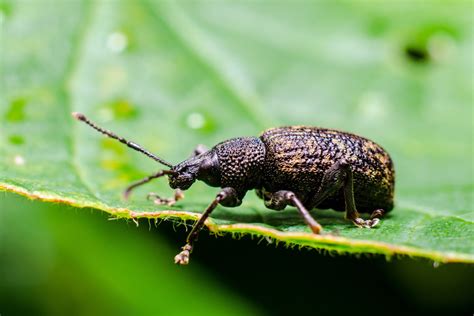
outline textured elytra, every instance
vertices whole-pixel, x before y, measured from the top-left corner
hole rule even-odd
[[[338,162],[344,161],[348,163],[352,171],[354,179],[354,196],[357,208],[362,212],[371,212],[379,208],[389,211],[393,208],[394,182],[395,175],[392,160],[386,151],[374,142],[353,134],[327,129],[312,127],[295,126],[270,129],[264,132],[261,136],[266,148],[265,168],[263,172],[262,189],[273,193],[279,190],[289,190],[295,192],[300,199],[308,206],[319,187],[326,171]],[[317,207],[322,208],[331,208],[341,211],[345,208],[343,192],[340,190],[330,196]]]

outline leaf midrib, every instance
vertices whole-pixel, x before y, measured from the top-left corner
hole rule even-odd
[[[71,159],[70,164],[83,186],[87,191],[90,196],[94,198],[97,202],[104,203],[95,193],[91,186],[87,181],[83,174],[81,166],[78,161],[77,150],[77,126],[70,115],[74,110],[72,107],[72,96],[73,84],[77,77],[78,70],[80,66],[86,41],[87,41],[89,31],[93,24],[94,16],[97,9],[97,1],[86,1],[84,4],[85,8],[84,18],[75,35],[71,42],[73,43],[69,60],[66,64],[61,93],[63,94],[66,107],[65,119],[69,122],[70,139],[69,150]]]
[[[186,37],[181,30],[184,28],[191,29],[183,24],[184,19],[188,25],[193,23],[187,18],[181,11],[178,16],[176,9],[170,9],[176,4],[165,1],[159,2],[161,15],[149,0],[141,0],[142,4],[149,9],[150,14],[152,18],[153,23],[157,24],[158,21],[162,21],[168,32],[192,58],[196,63],[201,66],[213,77],[215,82],[234,99],[235,102],[230,102],[231,105],[238,106],[261,130],[275,123],[275,119],[268,120],[269,114],[263,111],[263,107],[255,99],[253,102],[246,96],[246,92],[237,90],[235,86],[231,84],[222,71],[221,67],[212,62],[199,51],[203,50],[196,46],[195,41],[192,43],[186,39]],[[193,34],[202,37],[202,33],[195,31],[199,28],[193,24]],[[180,19],[182,24],[178,25],[180,21]],[[175,19],[172,18],[174,15]]]

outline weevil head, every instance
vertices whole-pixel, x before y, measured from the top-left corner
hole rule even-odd
[[[187,190],[196,180],[200,180],[211,186],[218,187],[220,186],[220,179],[219,162],[216,154],[214,150],[210,150],[197,156],[188,159],[178,164],[172,168],[173,174],[169,174],[169,184],[171,188],[176,189]]]
[[[253,137],[241,137],[224,141],[216,145],[210,150],[199,155],[186,160],[173,167],[169,176],[169,183],[171,188],[185,190],[189,188],[196,180],[200,180],[213,187],[231,187],[246,190],[257,187],[261,180],[261,174],[264,169],[265,151],[265,147],[263,143],[259,138]]]

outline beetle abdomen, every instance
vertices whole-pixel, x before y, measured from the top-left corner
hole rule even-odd
[[[269,191],[286,190],[291,190],[298,194],[306,202],[313,196],[320,184],[325,171],[337,162],[343,160],[349,163],[354,177],[354,197],[359,211],[371,212],[377,208],[382,208],[388,211],[393,208],[394,172],[392,160],[386,151],[375,143],[362,137],[352,134],[335,130],[312,127],[297,126],[267,129],[260,137],[266,147],[265,170],[263,182],[264,188]],[[342,192],[337,192],[323,203],[319,208],[332,208],[338,210],[344,210],[344,200]]]

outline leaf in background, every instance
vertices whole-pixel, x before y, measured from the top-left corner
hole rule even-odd
[[[137,142],[171,162],[178,162],[186,158],[199,142],[209,146],[230,137],[259,134],[262,129],[279,125],[304,124],[343,129],[371,138],[384,146],[393,155],[397,173],[396,207],[377,229],[359,229],[344,220],[342,214],[331,211],[314,211],[314,215],[332,236],[313,236],[293,209],[278,213],[268,209],[251,193],[241,207],[234,209],[218,208],[208,225],[213,232],[246,233],[272,237],[293,244],[352,253],[406,254],[440,260],[474,262],[473,161],[472,117],[473,30],[469,4],[453,2],[449,5],[394,2],[372,5],[356,2],[248,3],[118,1],[70,2],[55,4],[14,1],[3,5],[2,56],[2,100],[0,112],[0,187],[34,198],[100,209],[119,217],[195,219],[217,192],[198,182],[187,193],[186,199],[170,212],[151,204],[144,197],[148,191],[172,194],[163,180],[137,191],[131,202],[124,202],[119,195],[129,182],[155,171],[161,166],[71,120],[70,111],[79,111],[87,114],[101,125]]]

